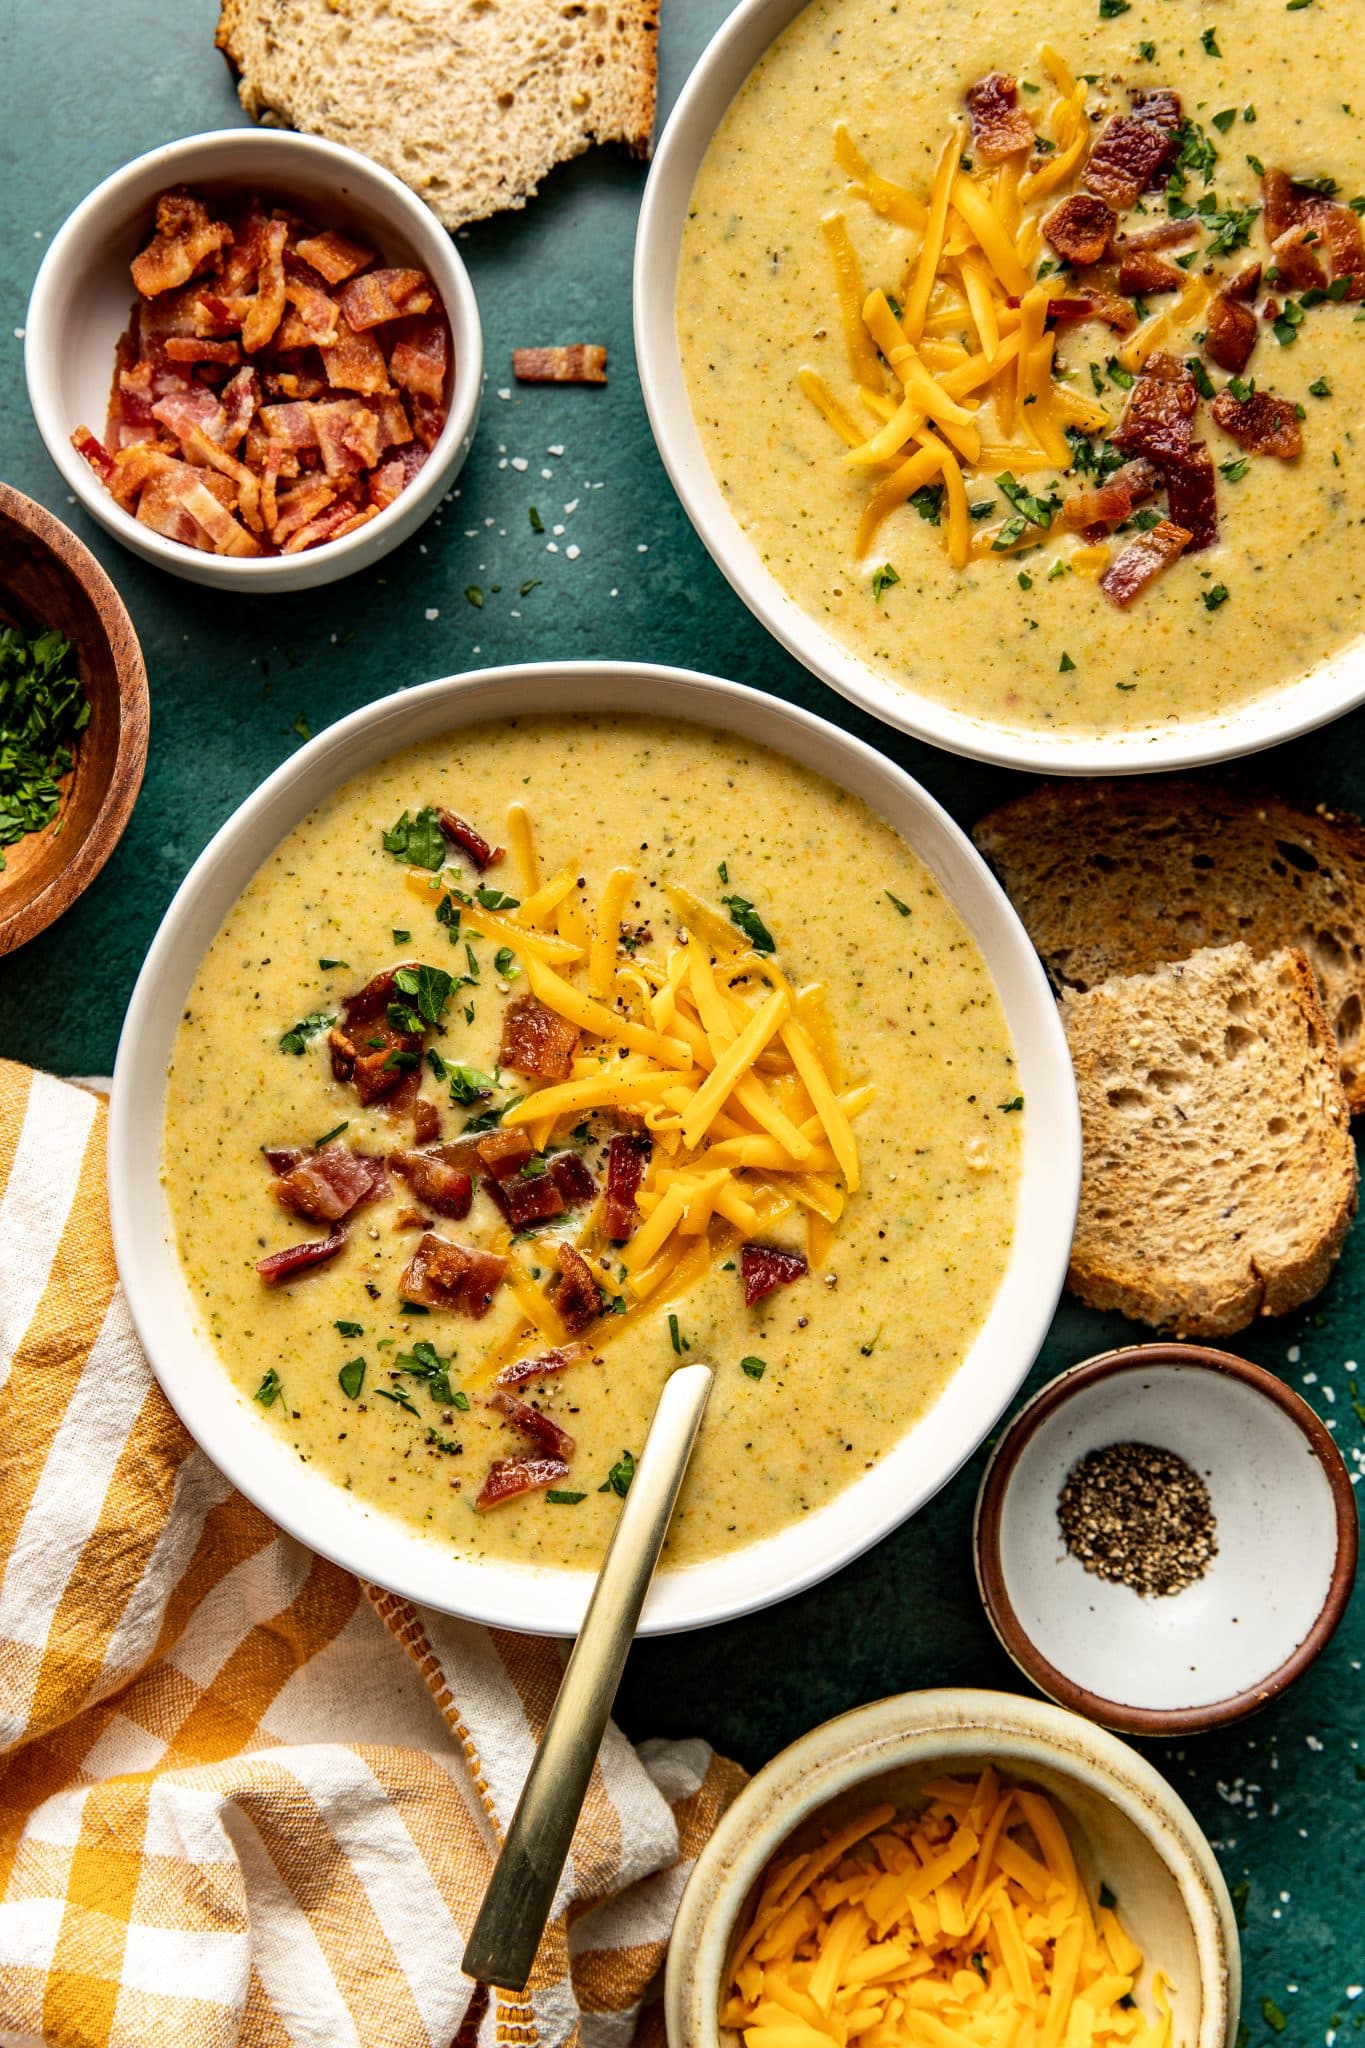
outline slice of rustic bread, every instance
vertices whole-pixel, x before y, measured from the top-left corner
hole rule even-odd
[[[1259,962],[1246,945],[1204,950],[1152,974],[1112,977],[1086,993],[1064,992],[1060,1007],[1077,1075],[1083,1127],[1082,1193],[1067,1282],[1083,1301],[1186,1336],[1228,1335],[1262,1314],[1282,1314],[1316,1295],[1327,1280],[1356,1210],[1357,1173],[1346,1105],[1329,1030],[1310,967],[1301,952],[1285,949]]]
[[[596,143],[620,142],[645,155],[651,144],[657,73],[658,0],[222,0],[216,41],[239,76],[238,95],[248,114],[275,126],[291,126],[341,142],[382,164],[411,185],[449,228],[524,204],[550,169]]]
[[[982,820],[975,841],[995,868],[1058,987],[1090,988],[1112,974],[1149,971],[1203,947],[1245,942],[1259,958],[1296,945],[1311,961],[1335,1037],[1351,1110],[1365,1111],[1365,828],[1348,816],[1304,813],[1277,799],[1244,795],[1215,782],[1164,779],[1044,785]]]

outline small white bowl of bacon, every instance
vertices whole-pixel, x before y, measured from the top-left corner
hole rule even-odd
[[[397,178],[349,150],[307,135],[249,129],[204,134],[162,146],[116,172],[81,202],[54,238],[35,280],[26,327],[26,378],[37,426],[64,480],[95,519],[146,560],[195,582],[244,591],[289,590],[326,583],[371,564],[413,533],[435,508],[469,452],[482,393],[482,337],[476,301],[465,267],[438,221]]]

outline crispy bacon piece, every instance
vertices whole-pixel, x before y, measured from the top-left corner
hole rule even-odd
[[[434,316],[412,320],[394,343],[389,360],[389,369],[395,384],[416,396],[440,405],[445,396],[450,353],[448,330],[444,319]]]
[[[226,410],[219,398],[207,387],[196,386],[173,392],[157,400],[151,408],[152,418],[184,444],[195,429],[201,431],[211,440],[220,442],[226,431]]]
[[[1204,348],[1209,360],[1231,374],[1239,376],[1246,367],[1257,344],[1258,323],[1250,307],[1233,299],[1225,290],[1215,298],[1209,310]]]
[[[289,1166],[275,1166],[275,1159],[289,1156],[278,1152],[265,1154],[277,1176],[273,1190],[277,1202],[314,1223],[335,1223],[367,1203],[387,1193],[388,1183],[383,1160],[336,1143],[293,1160]]]
[[[1067,198],[1044,219],[1042,229],[1045,239],[1064,261],[1074,266],[1083,267],[1102,261],[1109,248],[1117,218],[1104,200],[1092,194],[1076,193]]]
[[[529,1440],[544,1454],[564,1460],[566,1464],[572,1457],[575,1447],[575,1439],[543,1412],[505,1392],[496,1392],[488,1397],[487,1405],[504,1416],[508,1424]]]
[[[414,1142],[419,1146],[429,1145],[440,1136],[441,1124],[440,1114],[436,1105],[425,1098],[417,1097],[412,1106]]]
[[[1160,464],[1184,460],[1193,444],[1193,422],[1198,403],[1198,391],[1189,368],[1170,355],[1159,352],[1151,356],[1130,393],[1123,419],[1111,437],[1113,445],[1133,454],[1144,456]]]
[[[548,1169],[527,1174],[519,1170],[501,1177],[486,1179],[483,1186],[512,1230],[520,1231],[535,1223],[548,1221],[564,1213],[566,1206],[565,1200]]]
[[[1180,95],[1171,89],[1162,87],[1132,89],[1129,94],[1132,113],[1139,118],[1173,132],[1182,125],[1183,111]]]
[[[1239,303],[1253,303],[1260,290],[1262,279],[1262,265],[1258,262],[1252,262],[1243,268],[1224,288],[1222,296]]]
[[[1126,609],[1147,586],[1184,552],[1191,538],[1189,532],[1166,519],[1131,541],[1105,571],[1100,580],[1100,589],[1117,608]]]
[[[623,1243],[631,1237],[639,1220],[635,1201],[653,1150],[651,1140],[642,1134],[624,1133],[613,1137],[609,1145],[607,1187],[603,1215],[603,1226],[606,1236],[614,1242]]]
[[[300,238],[295,244],[297,255],[330,284],[338,284],[353,276],[375,260],[374,252],[334,230],[328,229],[316,235]]]
[[[165,351],[168,360],[190,364],[221,365],[230,367],[238,365],[241,360],[240,346],[236,341],[190,336],[171,336],[167,341]]]
[[[388,459],[372,472],[369,481],[370,501],[379,509],[384,509],[396,499],[412,480],[426,460],[428,451],[420,447],[403,449],[401,453]]]
[[[1298,291],[1326,289],[1329,274],[1315,252],[1315,245],[1321,240],[1316,230],[1301,222],[1285,230],[1271,245],[1275,279],[1281,286]]]
[[[409,399],[414,434],[428,451],[435,446],[445,426],[447,414],[444,408],[416,395]]]
[[[480,872],[500,861],[503,856],[503,848],[493,846],[472,826],[457,814],[443,807],[438,809],[437,820],[442,836],[462,850]]]
[[[435,296],[424,273],[417,269],[395,267],[375,269],[351,278],[339,286],[335,300],[350,328],[359,332],[396,319],[430,312],[435,304]]]
[[[1294,183],[1285,170],[1269,169],[1262,178],[1264,226],[1275,253],[1276,267],[1284,271],[1280,247],[1297,228],[1316,237],[1307,255],[1325,257],[1331,282],[1343,277],[1351,279],[1348,297],[1355,301],[1365,295],[1365,240],[1360,221],[1349,207]],[[1291,252],[1290,261],[1297,267],[1300,259]],[[1302,241],[1291,244],[1292,249],[1302,248]]]
[[[1168,513],[1170,521],[1191,535],[1184,552],[1194,554],[1216,544],[1219,537],[1216,476],[1212,456],[1206,444],[1195,443],[1187,457],[1166,469]]]
[[[461,1245],[429,1231],[424,1235],[400,1280],[399,1291],[402,1299],[439,1311],[462,1313],[476,1319],[484,1317],[506,1272],[507,1259],[493,1253]]]
[[[741,1245],[740,1267],[746,1305],[751,1307],[779,1286],[791,1284],[805,1276],[808,1270],[806,1258],[798,1254],[775,1246],[751,1242]]]
[[[293,252],[286,249],[284,256],[286,301],[294,310],[303,332],[295,337],[292,345],[330,347],[339,341],[346,323],[342,321],[337,303],[327,291],[324,279]],[[281,335],[282,346],[290,346]]]
[[[993,72],[968,88],[965,97],[971,125],[972,142],[975,152],[984,163],[998,163],[1022,150],[1031,149],[1036,139],[1036,131],[1026,111],[1017,105],[1017,83],[1014,76]]]
[[[1200,216],[1196,214],[1184,219],[1167,219],[1147,228],[1130,231],[1115,241],[1115,252],[1121,259],[1128,254],[1163,250],[1190,242],[1201,227]]]
[[[496,1129],[478,1137],[475,1141],[475,1152],[482,1166],[497,1180],[503,1180],[518,1172],[523,1164],[534,1156],[534,1147],[528,1134],[521,1128]]]
[[[257,293],[248,303],[241,330],[242,347],[249,353],[256,353],[265,347],[275,334],[284,315],[286,300],[286,282],[283,259],[288,229],[285,221],[272,219],[266,227],[257,278]]]
[[[183,285],[211,263],[221,249],[232,241],[231,231],[224,222],[212,220],[202,202],[182,188],[163,193],[157,201],[155,233],[151,242],[134,258],[130,267],[133,283],[143,297],[150,298]]]
[[[487,1511],[526,1493],[554,1486],[569,1475],[569,1466],[553,1456],[507,1458],[494,1461],[490,1467],[474,1503],[476,1510]]]
[[[1185,282],[1184,274],[1151,250],[1131,250],[1121,253],[1118,274],[1120,292],[1138,296],[1153,295],[1180,290]]]
[[[514,1361],[505,1367],[495,1376],[494,1386],[507,1387],[523,1384],[527,1381],[552,1376],[588,1360],[592,1355],[589,1347],[580,1343],[573,1343]]]
[[[557,346],[517,348],[513,352],[513,371],[518,382],[539,382],[605,384],[607,355],[605,347],[593,343]]]
[[[391,392],[392,386],[383,353],[371,332],[356,334],[343,327],[333,343],[320,345],[320,355],[328,382],[331,387],[367,396]]]
[[[580,1035],[578,1028],[529,994],[512,1002],[504,1015],[499,1056],[500,1065],[518,1073],[550,1080],[567,1078]]]
[[[1076,493],[1065,502],[1062,514],[1067,525],[1089,535],[1102,533],[1126,520],[1136,507],[1154,494],[1161,481],[1160,473],[1152,464],[1140,458],[1124,465],[1095,487]]]
[[[72,444],[102,479],[107,483],[115,476],[115,460],[107,448],[87,427],[79,426],[71,436]]]
[[[1287,460],[1297,457],[1303,449],[1303,430],[1293,405],[1269,392],[1255,392],[1245,400],[1239,400],[1230,389],[1225,389],[1214,399],[1211,408],[1214,419],[1241,447]]]
[[[554,1296],[554,1304],[562,1322],[571,1335],[575,1335],[599,1317],[602,1311],[601,1297],[587,1261],[576,1248],[563,1242],[556,1249],[561,1278]]]
[[[418,1200],[442,1216],[458,1219],[467,1215],[472,1203],[473,1181],[469,1173],[450,1163],[443,1147],[428,1151],[401,1151],[390,1155],[388,1163],[393,1172],[410,1186]]]
[[[338,1025],[328,1034],[333,1077],[342,1082],[353,1082],[362,1105],[393,1096],[408,1074],[418,1074],[424,1035],[399,1030],[387,1021],[389,1004],[406,1001],[396,985],[397,968],[384,971],[342,1002]]]
[[[579,1153],[566,1149],[553,1154],[550,1164],[550,1175],[558,1189],[567,1208],[582,1207],[593,1201],[598,1193],[597,1183]]]
[[[1174,130],[1165,121],[1135,113],[1111,117],[1097,139],[1082,179],[1087,189],[1106,201],[1116,212],[1127,212],[1175,155],[1177,145]]]
[[[1108,291],[1090,290],[1083,293],[1050,299],[1047,309],[1047,324],[1051,326],[1099,319],[1118,333],[1131,333],[1138,325],[1138,314],[1129,302]]]
[[[324,1239],[296,1243],[257,1261],[257,1272],[265,1285],[274,1286],[323,1264],[340,1252],[347,1240],[347,1230],[339,1225]]]
[[[326,474],[333,480],[349,478],[376,466],[379,458],[377,419],[373,411],[356,398],[342,398],[326,402],[312,402],[307,408]]]

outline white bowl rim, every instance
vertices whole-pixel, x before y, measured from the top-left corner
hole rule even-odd
[[[31,410],[48,455],[79,502],[112,535],[151,562],[183,577],[190,574],[186,560],[213,567],[217,587],[240,587],[244,594],[261,594],[276,586],[334,579],[364,566],[416,529],[450,486],[454,461],[472,437],[482,397],[483,349],[481,320],[472,281],[457,248],[429,210],[403,182],[378,163],[338,143],[299,131],[248,126],[208,130],[162,143],[111,172],[75,205],[51,240],[33,281],[25,323],[25,374]],[[222,172],[196,172],[197,181],[246,176],[250,158],[281,147],[361,182],[403,219],[412,240],[425,248],[433,271],[440,271],[441,297],[453,336],[454,372],[448,418],[418,475],[378,517],[340,540],[324,542],[304,556],[247,558],[201,556],[138,522],[117,502],[70,443],[76,423],[64,420],[56,385],[52,304],[63,284],[71,246],[88,222],[156,174],[170,184],[184,182],[175,167],[193,152],[210,151],[224,158]],[[315,577],[304,578],[301,570],[325,563]]]
[[[593,1582],[592,1573],[461,1558],[301,1467],[232,1385],[197,1326],[171,1239],[159,1171],[166,1063],[180,1010],[204,951],[232,904],[273,847],[339,783],[418,739],[492,717],[551,712],[670,716],[729,732],[797,758],[857,794],[859,776],[902,810],[897,830],[922,833],[935,850],[918,849],[983,952],[1012,1026],[1021,1086],[1029,1097],[1015,1241],[995,1298],[959,1369],[920,1420],[882,1460],[806,1519],[739,1552],[678,1569],[655,1580],[639,1632],[665,1633],[731,1619],[803,1590],[854,1559],[917,1510],[962,1466],[1018,1391],[1045,1337],[1064,1279],[1080,1182],[1080,1122],[1067,1044],[1042,967],[1003,892],[961,828],[895,762],[814,714],[741,684],[689,671],[631,662],[561,662],[488,669],[428,682],[362,706],[303,746],[256,789],[211,839],[176,892],[147,954],[126,1014],[116,1062],[109,1118],[109,1193],[116,1260],[132,1319],[161,1386],[190,1432],[237,1487],[291,1534],[361,1576],[432,1607],[513,1630],[562,1635],[577,1631]]]
[[[1199,1957],[1205,2009],[1196,2048],[1225,2048],[1236,2025],[1240,2001],[1240,1945],[1233,1902],[1211,1846],[1192,1811],[1156,1767],[1113,1733],[1051,1702],[985,1689],[943,1687],[896,1695],[849,1710],[797,1738],[760,1769],[726,1810],[693,1866],[677,1910],[666,1963],[664,2002],[671,2048],[712,2048],[720,2033],[713,2018],[711,2038],[690,2031],[692,2021],[719,2012],[719,1982],[736,1918],[760,1873],[785,1840],[822,1806],[869,1778],[922,1759],[999,1747],[1006,1771],[1042,1764],[1100,1781],[1104,1795],[1139,1830],[1170,1869],[1189,1915]]]
[[[656,144],[638,218],[633,271],[634,341],[642,396],[659,455],[685,511],[709,554],[744,603],[781,645],[810,672],[871,716],[957,755],[1028,772],[1073,776],[1148,774],[1224,763],[1304,735],[1365,703],[1365,642],[1351,642],[1305,676],[1212,718],[1122,733],[1073,734],[1009,727],[949,707],[877,673],[799,606],[768,569],[720,494],[698,435],[682,376],[676,340],[675,298],[682,225],[702,152],[754,64],[810,0],[740,0],[710,39],[685,82]]]

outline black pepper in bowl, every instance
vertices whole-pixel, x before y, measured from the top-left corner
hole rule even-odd
[[[1070,1470],[1059,1496],[1058,1517],[1067,1549],[1087,1571],[1144,1595],[1172,1595],[1200,1580],[1217,1551],[1216,1525],[1207,1488],[1202,1478],[1176,1453],[1148,1444],[1124,1441],[1088,1453]]]

